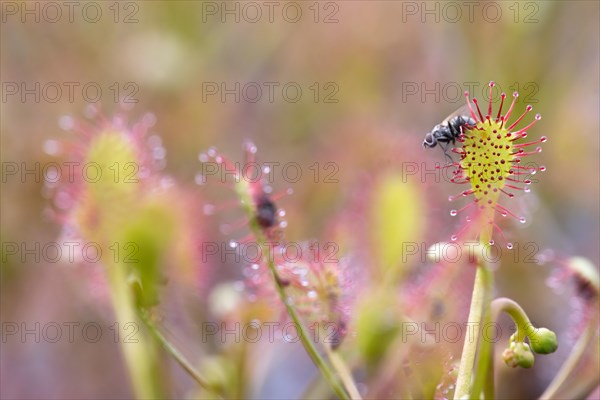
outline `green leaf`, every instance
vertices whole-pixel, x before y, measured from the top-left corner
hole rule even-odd
[[[389,347],[400,332],[403,320],[393,293],[384,290],[378,294],[364,299],[357,309],[356,334],[358,348],[369,367],[376,367],[384,356]]]
[[[424,223],[424,213],[421,196],[415,184],[398,173],[384,178],[375,186],[374,191],[371,212],[371,217],[374,241],[372,246],[376,259],[376,265],[381,274],[381,278],[388,280],[390,284],[401,278],[406,270],[405,266],[408,260],[414,259],[414,255],[408,254],[408,250],[420,245]]]
[[[175,228],[173,218],[168,205],[160,202],[144,204],[131,218],[130,222],[124,227],[119,246],[120,263],[130,270],[129,281],[135,293],[138,305],[145,307],[156,305],[158,301],[158,291],[162,278],[161,269],[165,261],[169,247],[172,242]]]

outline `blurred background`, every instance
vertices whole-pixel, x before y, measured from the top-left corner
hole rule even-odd
[[[295,193],[280,200],[286,211],[288,240],[339,240],[345,253],[356,251],[347,239],[356,233],[346,220],[368,208],[371,192],[381,176],[406,173],[407,164],[419,165],[418,173],[407,177],[415,199],[409,239],[429,245],[449,238],[458,225],[449,217],[447,197],[460,191],[446,180],[421,177],[422,168],[444,160],[440,149],[423,150],[423,135],[464,102],[463,92],[468,89],[475,98],[487,99],[487,83],[493,79],[505,93],[520,92],[516,113],[530,103],[543,117],[528,137],[548,136],[543,152],[531,159],[548,167],[529,193],[511,204],[529,216],[527,225],[506,224],[505,233],[515,243],[534,243],[536,247],[520,249],[561,258],[584,256],[599,265],[599,155],[600,3],[580,1],[450,3],[385,1],[251,2],[150,1],[146,2],[74,2],[73,10],[60,2],[2,2],[1,49],[2,241],[34,246],[58,240],[62,227],[44,213],[50,200],[43,196],[43,176],[36,172],[25,177],[9,174],[4,165],[43,165],[58,159],[48,147],[69,137],[57,124],[62,115],[83,118],[86,104],[95,103],[107,117],[120,108],[119,99],[128,104],[130,121],[152,111],[158,119],[152,131],[160,135],[167,153],[165,172],[197,196],[198,218],[205,218],[200,211],[210,191],[194,184],[200,165],[197,154],[213,145],[234,161],[243,161],[243,142],[249,138],[257,145],[259,161],[299,163],[305,176],[294,183],[275,173],[275,192],[291,187]],[[125,398],[133,394],[110,327],[115,323],[109,307],[86,290],[74,265],[48,262],[30,255],[8,255],[3,244],[0,297],[3,328],[0,383],[2,398]],[[567,355],[575,339],[568,334],[573,324],[572,288],[557,289],[551,279],[557,266],[523,262],[523,255],[505,259],[497,272],[497,294],[518,300],[537,324],[554,329],[562,341],[558,352],[528,371],[503,369],[497,385],[500,398],[539,396]],[[299,348],[288,349],[257,364],[262,379],[248,396],[297,399],[313,371]],[[7,322],[33,328],[55,322],[98,323],[105,333],[97,343],[62,339],[56,343],[18,335],[6,336]],[[190,294],[188,307],[202,308],[216,283],[242,278],[240,270],[227,265],[212,269],[210,281],[183,289]],[[189,317],[171,320],[170,328],[179,344],[192,355],[202,346],[189,328]],[[194,397],[194,383],[174,365],[170,365],[171,397]],[[414,258],[403,267],[416,272],[427,262]],[[206,234],[219,237],[217,222],[206,221]],[[323,181],[333,162],[336,182]],[[314,163],[319,163],[320,179],[313,179]]]

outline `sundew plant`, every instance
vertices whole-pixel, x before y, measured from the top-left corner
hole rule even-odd
[[[81,1],[1,0],[0,11],[0,399],[254,399],[259,400],[416,399],[600,399],[600,1],[365,1],[321,0]]]
[[[261,398],[270,394],[266,388],[276,387],[275,396],[289,398],[493,399],[500,388],[520,374],[530,378],[529,371],[538,364],[552,366],[539,395],[542,399],[587,398],[598,384],[598,377],[587,374],[590,353],[598,355],[598,269],[584,257],[546,252],[531,269],[555,268],[554,285],[569,287],[579,312],[569,331],[577,340],[566,341],[568,349],[562,359],[555,358],[564,338],[535,322],[541,318],[514,299],[497,296],[495,277],[507,263],[519,263],[518,246],[512,239],[523,224],[545,224],[527,209],[530,187],[544,185],[544,178],[554,172],[543,165],[545,142],[551,143],[554,133],[528,105],[518,113],[518,93],[502,94],[493,102],[495,83],[489,83],[489,100],[483,102],[466,92],[464,120],[443,153],[437,149],[421,149],[430,169],[448,175],[451,186],[441,182],[428,187],[427,205],[452,217],[438,226],[424,223],[424,182],[403,179],[402,165],[393,161],[356,182],[337,211],[320,217],[324,228],[317,238],[301,236],[293,227],[311,211],[285,180],[273,178],[277,163],[263,162],[257,144],[247,140],[227,152],[211,147],[197,150],[194,176],[183,176],[167,168],[167,153],[160,136],[154,130],[158,115],[146,114],[136,119],[132,110],[107,114],[96,106],[86,109],[88,119],[66,116],[59,118],[65,132],[45,145],[49,153],[86,170],[71,176],[46,175],[44,190],[50,200],[46,214],[60,227],[62,241],[96,244],[101,255],[95,263],[83,262],[71,272],[80,275],[84,294],[113,314],[121,327],[135,327],[136,341],[119,341],[121,358],[135,398]],[[391,138],[384,136],[373,139],[400,152]],[[407,260],[420,245],[425,256],[416,262]]]

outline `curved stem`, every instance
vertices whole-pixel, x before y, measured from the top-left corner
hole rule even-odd
[[[282,283],[278,276],[277,270],[263,231],[256,221],[254,216],[253,201],[250,188],[248,182],[242,179],[235,186],[236,192],[241,202],[242,207],[250,220],[249,224],[250,228],[262,250],[263,254],[267,254],[265,259],[272,276],[275,287],[279,297],[283,303],[289,316],[298,330],[301,342],[313,362],[319,369],[330,385],[335,394],[341,399],[348,400],[349,396],[347,391],[334,372],[321,356],[314,343],[310,340],[310,336],[294,307],[290,303]]]
[[[593,323],[588,323],[588,324],[583,334],[579,339],[573,348],[568,358],[548,387],[540,397],[541,400],[557,398],[558,391],[566,381],[568,377],[572,375],[584,354],[589,347],[594,335],[595,327]]]
[[[475,374],[475,381],[473,385],[472,397],[478,398],[483,390],[485,400],[494,398],[494,343],[490,340],[482,339],[479,358]],[[524,310],[515,302],[507,298],[501,298],[491,301],[490,295],[486,303],[488,307],[488,311],[485,319],[484,326],[497,320],[501,312],[507,312],[513,319],[517,327],[517,336],[520,336],[529,331],[527,327],[532,327]]]
[[[267,261],[268,267],[272,275],[276,290],[285,307],[288,314],[299,332],[300,339],[305,349],[315,364],[319,369],[337,396],[341,399],[349,399],[348,395],[343,387],[329,366],[321,356],[313,343],[310,339],[309,333],[302,323],[296,311],[290,303],[280,280],[278,277],[273,258],[267,255]],[[253,229],[256,236],[263,250],[270,254],[269,249],[265,242],[263,234],[257,229]]]
[[[519,304],[512,300],[507,298],[499,298],[492,301],[489,307],[489,313],[485,320],[490,323],[497,320],[501,312],[505,312],[509,314],[515,323],[516,327],[516,341],[522,342],[525,336],[533,333],[535,330],[528,317],[525,312]],[[479,359],[472,393],[472,397],[479,398],[482,389],[485,393],[484,399],[493,399],[494,395],[493,382],[493,343],[489,340],[484,339],[481,344]]]
[[[138,314],[152,335],[186,372],[204,389],[218,395],[220,399],[225,397],[222,389],[211,384],[200,374],[177,348],[161,333],[148,316],[146,310],[140,310]]]
[[[484,399],[494,399],[493,352],[493,342],[484,338],[481,343],[479,358],[476,370],[475,379],[472,392],[472,397],[478,398],[483,390],[484,392]],[[500,312],[506,312],[511,316],[517,327],[517,336],[521,342],[526,333],[531,333],[532,325],[524,311],[516,302],[507,298],[501,298],[491,301],[491,294],[486,303],[488,307],[488,311],[485,318],[484,326],[497,320]]]
[[[526,336],[534,334],[535,330],[527,315],[520,305],[514,301],[508,298],[498,298],[492,302],[492,317],[495,322],[501,312],[507,312],[513,320],[517,329],[515,339],[516,342],[523,342]]]

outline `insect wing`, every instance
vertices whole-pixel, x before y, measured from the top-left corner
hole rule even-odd
[[[447,124],[450,119],[456,116],[467,116],[470,118],[475,118],[472,114],[468,104],[466,104],[456,110],[449,115],[443,120],[442,124]],[[471,107],[474,107],[473,103],[471,103]]]

